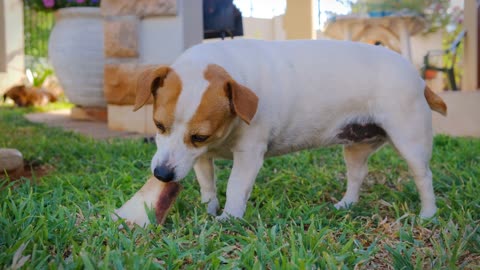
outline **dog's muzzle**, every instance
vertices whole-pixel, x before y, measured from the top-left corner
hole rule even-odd
[[[174,169],[167,167],[169,166],[164,165],[160,165],[160,166],[155,167],[153,174],[159,180],[163,182],[169,182],[175,179],[175,174]]]

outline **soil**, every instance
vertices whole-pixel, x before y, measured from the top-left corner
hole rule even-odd
[[[54,169],[52,165],[46,164],[39,164],[34,162],[24,161],[25,164],[23,170],[20,169],[6,174],[5,172],[0,172],[0,179],[9,179],[9,181],[16,181],[23,178],[34,180],[31,182],[36,182],[41,178],[46,175]]]

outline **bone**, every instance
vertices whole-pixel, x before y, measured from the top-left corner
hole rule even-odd
[[[181,190],[181,185],[176,182],[171,182],[165,183],[158,180],[155,177],[151,176],[140,190],[120,208],[116,209],[112,217],[115,221],[119,218],[125,219],[127,224],[136,224],[143,227],[151,223],[150,222],[145,207],[146,206],[150,209],[154,209],[155,211],[156,220],[157,224],[163,224],[168,213]]]

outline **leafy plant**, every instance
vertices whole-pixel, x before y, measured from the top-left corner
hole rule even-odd
[[[50,76],[54,74],[54,70],[46,58],[28,56],[26,59],[26,75],[29,83],[33,86],[37,87],[41,87],[46,79]]]

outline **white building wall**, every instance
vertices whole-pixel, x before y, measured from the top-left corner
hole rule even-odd
[[[0,57],[0,61],[3,61],[2,69],[0,69],[0,94],[3,94],[9,87],[23,82],[24,74],[24,41],[23,34],[24,36],[23,21],[23,4],[22,0],[1,0],[0,3],[1,6],[0,11],[3,13],[0,19],[3,17],[3,22],[0,22],[0,28],[2,28],[0,39],[2,46],[0,46],[2,57]]]

